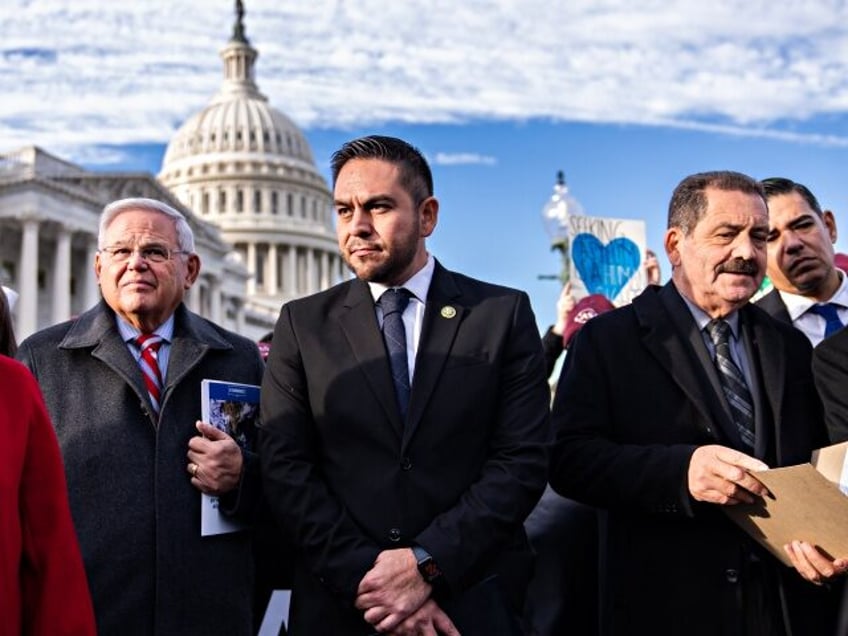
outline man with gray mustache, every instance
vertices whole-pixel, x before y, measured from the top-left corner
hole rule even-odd
[[[828,561],[806,543],[795,541],[785,549],[799,564],[814,560],[819,569],[798,568],[802,576],[781,564],[728,519],[722,510],[767,494],[755,475],[759,470],[809,461],[811,451],[828,442],[810,372],[811,347],[803,335],[748,302],[759,287],[765,271],[768,214],[761,184],[737,172],[708,172],[685,177],[672,194],[664,245],[672,267],[672,280],[662,288],[650,287],[629,305],[592,319],[577,335],[564,365],[553,407],[554,440],[549,481],[562,495],[601,508],[601,634],[612,634],[780,636],[833,633],[836,600],[822,582],[846,569],[846,560]]]

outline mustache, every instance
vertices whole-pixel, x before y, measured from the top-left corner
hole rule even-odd
[[[725,262],[720,264],[716,269],[716,274],[727,273],[738,274],[755,276],[759,273],[760,269],[756,261],[743,259],[740,258]]]

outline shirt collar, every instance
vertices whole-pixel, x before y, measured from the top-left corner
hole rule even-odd
[[[116,321],[117,327],[122,338],[126,342],[133,341],[142,333],[116,314]],[[170,343],[173,337],[174,321],[173,313],[169,318],[156,329],[153,333],[161,337],[166,343]]]
[[[681,298],[683,299],[690,311],[700,331],[703,331],[712,319],[709,315],[682,293],[680,293]],[[738,340],[739,317],[738,310],[735,310],[723,318],[729,325],[734,338]]]
[[[397,287],[403,287],[410,291],[417,300],[423,304],[425,303],[434,272],[435,264],[434,256],[428,254],[427,262],[422,268],[406,281]],[[371,294],[376,304],[380,297],[389,287],[383,284],[374,282],[368,282]]]
[[[814,299],[793,293],[777,290],[786,307],[790,317],[794,321],[809,310],[814,305],[819,303]],[[827,302],[836,304],[842,307],[848,307],[848,276],[845,276],[842,271],[837,270],[840,278],[840,284],[833,296]]]

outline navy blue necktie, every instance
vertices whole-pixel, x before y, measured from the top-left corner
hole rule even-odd
[[[722,387],[740,436],[744,444],[752,450],[754,447],[755,435],[753,401],[743,375],[731,357],[730,344],[729,340],[731,331],[730,325],[725,320],[711,320],[706,327],[715,347],[716,354],[715,359]]]
[[[401,418],[405,421],[410,397],[410,385],[406,338],[402,315],[410,300],[411,292],[403,288],[392,288],[384,292],[379,299],[383,314],[383,336],[389,358]]]
[[[814,304],[808,311],[824,318],[826,325],[824,334],[826,338],[832,335],[844,327],[838,315],[837,305],[833,303]]]

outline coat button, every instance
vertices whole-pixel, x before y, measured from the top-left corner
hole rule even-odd
[[[730,583],[737,583],[739,578],[739,572],[735,569],[726,569],[725,574],[726,580]]]
[[[396,528],[391,528],[389,532],[389,540],[393,542],[398,542],[401,538],[401,533],[400,529]]]
[[[411,469],[413,465],[411,459],[408,457],[403,457],[401,461],[400,466],[403,471],[407,471]]]

